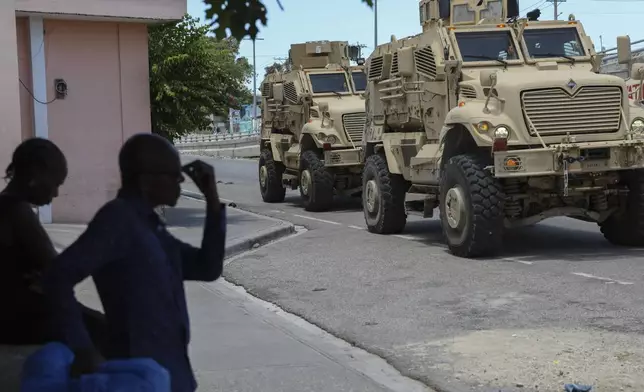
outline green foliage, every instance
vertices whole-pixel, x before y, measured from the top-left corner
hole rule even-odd
[[[240,40],[247,36],[253,39],[257,36],[259,29],[257,26],[257,21],[266,28],[267,24],[266,8],[262,0],[203,0],[206,5],[206,18],[212,20],[212,24],[217,26],[214,30],[217,37],[221,39],[227,36],[230,36]],[[359,0],[372,8],[373,0]],[[275,0],[282,11],[283,9],[280,0]]]
[[[265,73],[264,76],[265,76],[273,72],[284,72],[289,70],[289,64],[286,62],[274,62],[273,64],[265,67],[264,69]]]
[[[209,115],[227,115],[229,108],[237,108],[252,101],[251,92],[245,87],[245,83],[252,75],[252,67],[245,58],[237,58],[239,51],[239,42],[233,38],[220,40],[208,35],[212,31],[209,26],[200,25],[198,19],[186,15],[182,21],[149,27],[149,49],[151,114],[153,131],[171,140],[176,137],[192,132],[205,129],[211,125]]]

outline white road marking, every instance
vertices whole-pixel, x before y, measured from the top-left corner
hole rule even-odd
[[[533,262],[523,260],[516,258],[504,258],[500,260],[510,261],[508,262],[514,262],[526,265],[533,265]]]
[[[275,213],[284,213],[284,211],[278,210],[271,210],[268,212]]]
[[[394,235],[392,236],[408,240],[416,241],[420,239],[413,236],[405,235]]]
[[[357,226],[353,225],[348,225],[349,228],[351,228],[359,230],[364,230],[364,228],[362,227]]]
[[[621,281],[609,278],[597,276],[590,274],[579,272],[572,272],[573,275],[579,276],[587,278],[600,280],[610,284],[616,283],[622,285],[631,285],[635,284],[633,282],[629,282]]]
[[[300,218],[307,219],[320,222],[325,223],[336,225],[342,225],[342,224],[337,222],[321,219],[308,216],[304,215],[294,214],[292,215]]]

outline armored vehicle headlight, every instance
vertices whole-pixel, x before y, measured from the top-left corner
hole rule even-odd
[[[327,143],[332,144],[332,145],[337,143],[337,137],[333,135],[329,135],[328,137],[327,135],[326,141]]]
[[[637,118],[632,122],[630,127],[630,131],[636,133],[644,133],[644,120],[640,118]]]
[[[488,132],[492,126],[489,122],[483,121],[477,124],[477,126],[479,132]]]
[[[509,136],[509,130],[507,127],[503,126],[498,126],[494,131],[494,138],[501,139],[507,139]]]

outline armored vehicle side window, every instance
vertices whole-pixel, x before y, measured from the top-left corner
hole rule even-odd
[[[507,60],[515,60],[519,59],[516,47],[509,31],[505,30],[499,31],[467,32],[456,32],[455,35],[462,58],[464,62]]]
[[[343,93],[349,91],[347,80],[344,73],[310,73],[309,77],[313,94],[314,93]]]
[[[356,71],[352,72],[352,76],[356,91],[358,92],[361,91],[365,91],[367,82],[366,75],[364,72],[360,72]]]
[[[525,41],[529,56],[534,58],[557,57],[567,56],[572,57],[585,56],[583,47],[576,28],[552,28],[550,29],[528,29],[524,31],[523,36]]]

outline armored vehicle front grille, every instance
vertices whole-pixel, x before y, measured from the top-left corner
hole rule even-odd
[[[366,113],[351,113],[343,115],[342,119],[345,132],[347,133],[351,140],[355,143],[361,143],[362,139],[363,132],[366,121]]]
[[[396,75],[398,72],[398,52],[396,51],[393,56],[390,74],[392,76]]]
[[[284,95],[286,99],[293,103],[297,103],[298,101],[298,96],[296,88],[293,82],[288,82],[284,84]]]
[[[271,97],[271,93],[272,91],[270,83],[264,83],[262,84],[261,93],[262,97],[270,98]]]
[[[531,135],[537,136],[528,121],[530,120],[540,135],[544,136],[587,133],[604,133],[617,132],[621,124],[622,91],[620,87],[608,86],[583,86],[573,95],[561,88],[552,88],[524,91],[521,95],[521,101],[527,126]]]
[[[382,56],[378,56],[380,57],[375,57],[371,59],[369,66],[368,75],[368,79],[372,80],[379,79],[382,77],[383,66],[384,60]]]
[[[418,49],[414,52],[414,59],[416,67],[416,71],[432,79],[435,79],[437,75],[437,72],[434,54],[430,46],[426,46]]]

